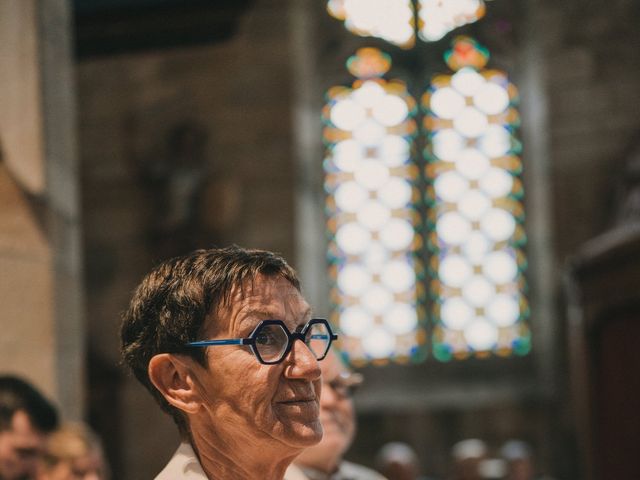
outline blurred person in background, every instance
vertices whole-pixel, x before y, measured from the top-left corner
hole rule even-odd
[[[29,480],[35,478],[38,466],[48,434],[58,426],[58,415],[54,406],[36,389],[23,379],[9,375],[2,375],[0,379],[0,480]]]
[[[320,401],[320,417],[324,433],[320,443],[304,450],[294,461],[285,474],[285,480],[385,480],[377,472],[362,466],[346,461],[343,457],[351,445],[356,431],[356,419],[352,397],[354,389],[362,383],[362,376],[350,371],[336,351],[332,350],[321,364],[322,376],[322,389]]]
[[[534,480],[534,469],[531,449],[527,443],[519,440],[508,440],[500,449],[500,455],[507,463],[507,468],[508,472],[506,480]]]
[[[108,480],[109,474],[100,440],[88,427],[82,424],[70,424],[65,425],[50,435],[47,441],[42,461],[39,469],[38,480]]]
[[[427,478],[420,475],[420,465],[418,457],[415,451],[408,444],[401,442],[389,442],[381,447],[376,457],[376,468],[389,480],[427,480]]]
[[[451,480],[482,480],[483,476],[480,466],[488,457],[488,448],[485,442],[479,439],[467,439],[459,442],[454,445],[451,450],[452,464],[452,473]]]
[[[517,440],[513,439],[508,441],[503,444],[499,451],[500,455],[507,465],[507,474],[504,480],[553,480],[548,475],[537,476],[535,472],[536,471],[532,447],[527,443],[521,440]]]

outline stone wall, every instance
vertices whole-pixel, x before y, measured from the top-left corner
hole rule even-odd
[[[75,110],[70,30],[70,11],[67,1],[6,0],[0,3],[0,303],[3,307],[0,323],[0,372],[22,375],[55,400],[64,419],[80,419],[83,413],[84,371],[84,319],[82,315],[82,294],[79,201],[77,195],[78,181],[75,144]]]
[[[293,260],[294,223],[293,181],[295,167],[291,152],[291,93],[286,10],[278,1],[261,1],[243,17],[238,33],[229,41],[214,45],[89,59],[78,64],[79,128],[83,183],[85,260],[87,273],[87,314],[90,324],[90,348],[94,362],[91,385],[95,398],[110,398],[111,404],[93,407],[94,424],[118,438],[107,441],[117,478],[152,478],[168,458],[178,442],[177,431],[139,384],[117,369],[119,317],[139,279],[158,261],[193,248],[234,243],[248,247],[272,249]],[[191,170],[207,180],[203,184],[187,187],[187,193],[175,193],[183,174],[188,178]],[[186,130],[198,138],[201,146],[193,150],[175,140]]]
[[[544,24],[549,28],[542,37],[547,64],[547,79],[549,98],[549,124],[551,143],[554,204],[554,229],[557,242],[557,257],[563,261],[582,244],[611,226],[613,220],[611,203],[614,184],[623,167],[624,156],[640,137],[640,57],[637,53],[640,46],[640,36],[637,27],[640,16],[640,8],[637,2],[621,0],[614,2],[570,2],[563,8],[559,3],[546,7]]]

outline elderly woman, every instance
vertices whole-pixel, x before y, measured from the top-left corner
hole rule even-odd
[[[224,249],[202,250],[162,263],[146,277],[136,291],[122,323],[122,341],[123,357],[139,380],[149,389],[164,410],[172,415],[180,431],[182,442],[175,455],[155,480],[205,479],[226,480],[281,480],[289,463],[305,448],[319,442],[322,437],[319,409],[321,374],[318,362],[324,358],[335,337],[325,319],[311,319],[311,309],[301,294],[296,273],[282,258],[270,252],[229,247]]]

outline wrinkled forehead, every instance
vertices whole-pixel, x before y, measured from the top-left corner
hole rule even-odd
[[[234,326],[233,324],[247,318],[257,324],[260,320],[271,319],[280,319],[286,322],[296,322],[301,318],[308,319],[311,308],[300,292],[290,281],[279,275],[268,275],[260,274],[252,278],[246,279],[241,283],[232,287],[228,299],[220,304],[216,310],[212,312],[215,325],[210,326],[215,330],[223,330]]]

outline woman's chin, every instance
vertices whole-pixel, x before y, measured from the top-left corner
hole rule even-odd
[[[320,442],[323,436],[323,431],[322,426],[319,420],[304,424],[300,424],[292,426],[288,433],[287,438],[285,441],[289,445],[300,448],[306,448],[315,445]]]

